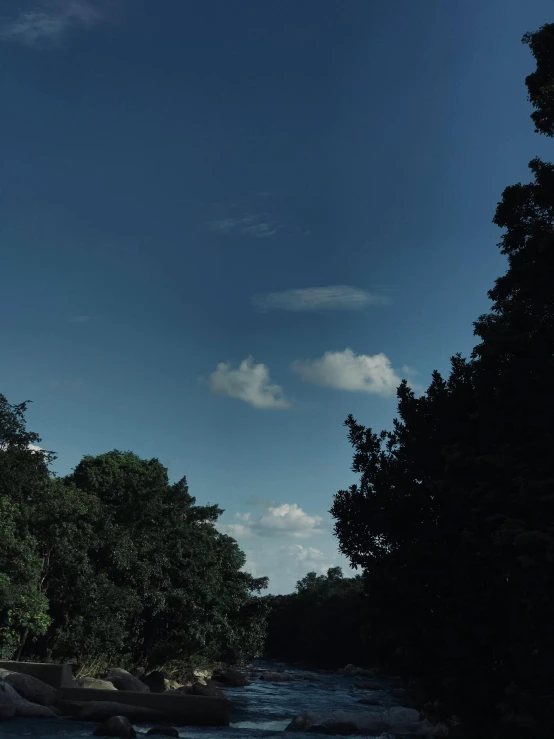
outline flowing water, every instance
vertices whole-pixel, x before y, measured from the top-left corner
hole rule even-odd
[[[359,711],[365,713],[382,708],[359,704],[360,697],[376,697],[386,707],[399,704],[390,694],[391,682],[382,680],[384,691],[361,690],[357,685],[364,682],[364,678],[354,678],[328,673],[313,672],[313,680],[300,679],[289,682],[271,683],[256,679],[248,687],[225,690],[230,703],[230,726],[218,728],[194,727],[178,727],[181,739],[238,739],[242,737],[254,739],[284,739],[282,732],[294,717],[306,711],[327,713],[336,710]],[[25,736],[39,739],[75,739],[92,736],[97,724],[62,721],[17,718],[0,724],[0,739],[20,739]],[[280,668],[291,674],[306,673],[284,665],[265,663],[255,662],[255,668],[273,670]],[[314,734],[286,734],[295,739],[316,738]],[[149,726],[137,727],[139,733],[146,732]]]

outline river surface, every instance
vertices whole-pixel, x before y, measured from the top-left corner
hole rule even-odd
[[[224,690],[230,702],[230,726],[218,728],[202,727],[178,727],[181,739],[238,739],[242,737],[254,739],[284,739],[283,733],[285,728],[294,717],[306,711],[326,713],[337,710],[343,710],[367,713],[372,710],[379,711],[384,707],[398,705],[398,701],[391,697],[392,682],[380,679],[384,689],[380,691],[360,690],[358,686],[365,679],[310,671],[314,680],[301,679],[290,682],[273,683],[255,679],[250,686]],[[20,739],[25,736],[40,739],[79,739],[92,736],[97,724],[93,723],[80,723],[69,720],[47,720],[18,718],[0,723],[0,739]],[[274,670],[279,668],[293,675],[307,672],[283,665],[258,661],[253,666],[262,670]],[[363,697],[375,697],[382,703],[382,707],[362,705],[357,702]],[[286,733],[289,739],[315,739],[319,735],[296,733]],[[150,727],[146,725],[137,727],[138,737]]]

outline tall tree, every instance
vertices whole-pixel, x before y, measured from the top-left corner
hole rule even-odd
[[[372,594],[371,626],[381,658],[404,668],[467,720],[487,718],[499,737],[547,737],[553,729],[554,640],[551,627],[554,615],[554,481],[549,454],[554,442],[554,394],[551,383],[554,364],[554,290],[551,279],[554,263],[554,167],[535,158],[530,164],[533,182],[507,187],[493,219],[504,232],[499,247],[508,260],[508,269],[491,290],[492,309],[474,324],[479,341],[469,362],[454,356],[448,380],[435,373],[427,392],[418,399],[404,382],[398,390],[398,416],[392,432],[375,433],[350,418],[346,421],[354,451],[353,469],[360,474],[360,483],[336,495],[332,511],[342,552],[363,569]],[[554,24],[525,36],[538,67],[526,80],[537,131],[554,136]]]

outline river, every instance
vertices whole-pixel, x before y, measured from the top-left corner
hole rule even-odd
[[[193,727],[178,727],[181,738],[200,739],[237,739],[244,736],[253,739],[283,739],[283,731],[294,717],[306,711],[327,713],[338,710],[369,712],[381,708],[358,704],[361,697],[377,697],[384,707],[399,705],[390,692],[393,686],[391,681],[382,680],[384,691],[360,690],[357,686],[364,678],[353,678],[330,673],[313,672],[314,679],[275,683],[255,679],[250,686],[225,690],[230,703],[230,726],[219,728]],[[70,720],[43,720],[18,718],[0,723],[0,739],[19,739],[23,737],[34,737],[42,739],[75,739],[92,736],[96,724],[75,722]],[[256,661],[254,668],[273,670],[280,668],[289,673],[306,672],[284,665]],[[314,738],[314,734],[286,733],[295,739]],[[137,727],[139,732],[146,732],[149,726]],[[366,739],[373,735],[366,734]]]

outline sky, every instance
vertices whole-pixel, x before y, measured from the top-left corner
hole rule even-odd
[[[31,398],[27,425],[42,436],[41,446],[58,454],[53,471],[67,475],[84,455],[119,449],[164,462],[173,481],[186,473],[193,496],[225,508],[219,529],[238,538],[252,574],[270,576],[269,592],[289,592],[307,571],[349,564],[338,552],[329,511],[335,493],[355,482],[343,420],[350,414],[376,430],[390,427],[396,411],[395,388],[403,377],[422,393],[434,368],[446,373],[453,353],[469,354],[474,344],[472,322],[491,305],[486,292],[505,268],[492,218],[504,187],[528,178],[527,162],[536,155],[548,157],[548,142],[534,133],[524,82],[534,63],[521,35],[554,20],[548,0],[347,0],[0,0],[0,93],[2,97],[0,179],[0,293],[2,300],[0,390],[13,404]]]

